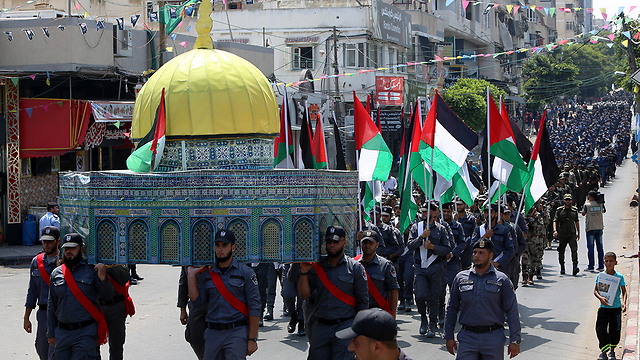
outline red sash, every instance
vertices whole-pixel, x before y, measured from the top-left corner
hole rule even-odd
[[[215,271],[208,271],[214,284],[218,290],[225,300],[237,310],[249,318],[249,310],[247,305],[238,299],[227,289],[222,280],[219,273]]]
[[[332,295],[338,299],[346,304],[351,306],[355,308],[357,304],[355,298],[343,292],[334,285],[327,276],[324,270],[319,262],[315,262],[313,266],[319,278],[322,283],[329,291]]]
[[[390,313],[391,313],[390,305],[389,305],[388,301],[384,298],[375,285],[372,280],[365,268],[365,272],[367,273],[367,280],[369,293],[373,296],[374,299],[382,309]],[[364,269],[364,265],[363,263],[363,267]]]
[[[128,281],[124,286],[121,285],[110,276],[107,274],[109,280],[115,291],[124,296],[124,299],[126,310],[127,315],[132,316],[135,314],[135,307],[133,301],[128,292],[130,284]]]
[[[108,337],[108,327],[102,310],[98,310],[82,292],[79,288],[70,270],[64,264],[61,265],[64,278],[71,292],[80,303],[98,323],[98,344],[103,345],[107,343]]]
[[[44,261],[45,253],[41,253],[42,256],[36,256],[37,264],[39,272],[42,278],[47,285],[48,287],[50,284],[50,274],[46,272],[45,266],[44,265]]]

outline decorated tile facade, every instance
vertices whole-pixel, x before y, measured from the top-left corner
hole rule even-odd
[[[348,232],[347,252],[353,254],[355,237],[358,173],[343,171],[305,170],[198,170],[170,173],[136,174],[120,171],[60,173],[60,204],[63,217],[68,218],[72,228],[87,237],[89,260],[107,263],[126,263],[205,264],[213,262],[213,233],[222,228],[232,229],[237,235],[238,244],[236,258],[247,262],[270,261],[312,261],[318,259],[322,251],[322,235],[328,224],[341,224]]]

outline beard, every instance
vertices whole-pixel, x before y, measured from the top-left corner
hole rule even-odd
[[[222,257],[216,256],[215,255],[216,263],[222,263],[227,261],[232,257],[232,253],[230,252],[227,256]]]
[[[68,267],[74,267],[78,265],[82,260],[82,255],[81,253],[76,256],[70,259],[66,257],[63,258],[63,260],[64,264]]]
[[[333,258],[339,257],[342,256],[342,255],[344,248],[339,249],[341,250],[336,250],[336,251],[332,253],[328,248],[326,249],[327,255],[328,257]]]

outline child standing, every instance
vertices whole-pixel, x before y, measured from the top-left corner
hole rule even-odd
[[[615,294],[613,304],[609,306],[609,302],[607,298],[603,296],[599,290],[599,282],[600,278],[603,273],[599,273],[596,279],[596,285],[594,291],[594,295],[600,300],[601,304],[597,314],[596,331],[599,342],[601,353],[598,360],[616,360],[614,351],[620,339],[621,325],[621,313],[626,311],[627,294],[626,285],[623,275],[614,269],[617,264],[617,258],[615,252],[607,252],[604,257],[605,274],[616,277],[620,279]],[[604,293],[607,285],[601,285]],[[620,295],[622,295],[622,302],[620,296]],[[613,291],[608,292],[613,294]]]

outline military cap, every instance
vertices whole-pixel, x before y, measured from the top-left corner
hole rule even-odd
[[[215,235],[215,242],[219,241],[232,244],[235,244],[236,241],[234,233],[232,231],[223,229],[218,231]]]
[[[566,193],[563,197],[564,200],[572,200],[572,195],[567,193],[567,195]]]
[[[328,239],[339,240],[344,237],[346,237],[346,233],[343,227],[339,226],[331,226],[327,228],[325,238]]]
[[[474,249],[478,248],[485,249],[490,250],[488,251],[493,251],[494,246],[492,241],[493,240],[480,238],[479,240],[474,243],[473,248]]]
[[[60,237],[60,233],[59,229],[55,226],[47,226],[42,229],[42,233],[40,239],[42,241],[47,241],[45,240],[51,241],[58,240]]]
[[[371,230],[364,230],[362,234],[361,242],[367,241],[376,242],[380,242],[380,238],[379,234],[375,231]]]

